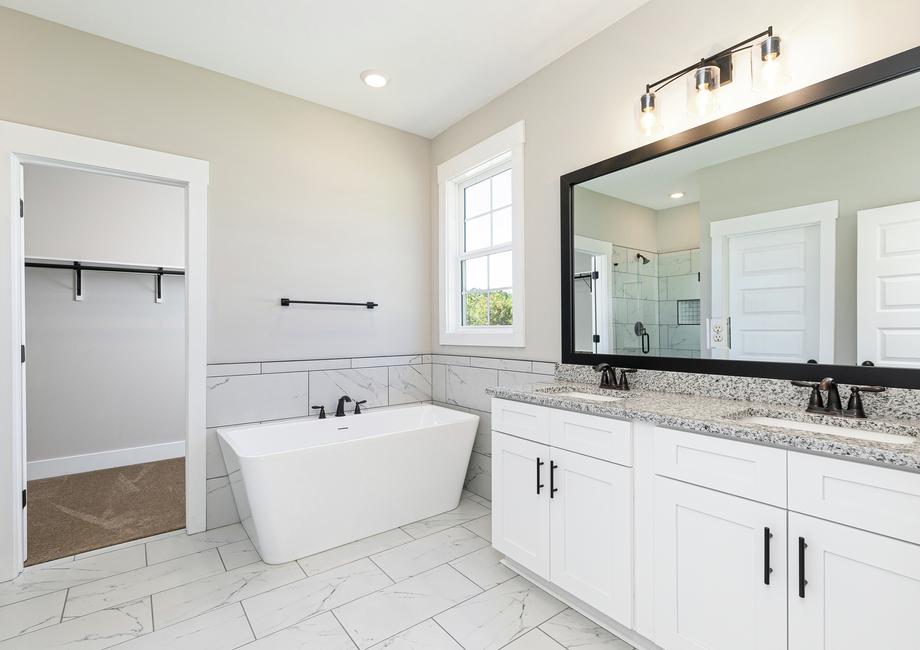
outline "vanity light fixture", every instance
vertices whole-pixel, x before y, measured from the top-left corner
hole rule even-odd
[[[685,195],[685,193],[681,191],[676,191],[678,192],[674,192],[669,195],[671,199],[677,200],[683,198]]]
[[[640,98],[637,120],[640,131],[645,135],[650,135],[661,127],[656,93],[679,78],[688,76],[688,110],[693,116],[704,117],[718,109],[718,92],[721,87],[732,82],[733,55],[744,50],[752,50],[752,78],[756,88],[775,87],[779,81],[785,78],[781,53],[781,39],[773,33],[772,25],[765,30],[728,48],[697,62],[646,86],[645,92]]]
[[[388,84],[389,80],[389,76],[381,71],[369,69],[362,72],[360,76],[361,80],[368,86],[372,88],[382,88]]]

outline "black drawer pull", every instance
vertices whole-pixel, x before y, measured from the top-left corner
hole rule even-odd
[[[554,474],[556,469],[559,468],[557,464],[551,460],[550,467],[550,498],[554,498],[554,494],[559,490],[555,486]]]
[[[805,577],[805,551],[807,545],[804,537],[798,537],[798,593],[799,597],[803,599],[805,598],[805,587],[808,583]]]
[[[539,496],[541,489],[545,486],[541,482],[541,467],[546,463],[538,457],[536,460],[536,492]]]
[[[770,575],[773,571],[770,565],[770,539],[773,537],[769,527],[764,527],[764,575],[763,580],[765,585],[770,585]]]

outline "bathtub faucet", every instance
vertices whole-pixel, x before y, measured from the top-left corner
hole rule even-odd
[[[344,405],[347,401],[349,403],[353,401],[349,396],[343,395],[338,399],[335,417],[345,417]]]

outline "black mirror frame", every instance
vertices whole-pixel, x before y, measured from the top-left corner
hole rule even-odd
[[[573,299],[574,187],[580,183],[629,167],[841,97],[920,71],[920,46],[815,84],[563,175],[560,180],[561,218],[561,247],[562,363],[592,365],[604,362],[621,367],[709,374],[814,381],[831,376],[841,383],[907,388],[920,388],[920,369],[819,364],[779,363],[773,362],[633,356],[576,352],[574,346]]]

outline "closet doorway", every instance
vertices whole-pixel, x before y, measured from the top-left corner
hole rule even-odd
[[[29,163],[22,165],[25,337],[28,353],[26,376],[26,426],[28,517],[26,566],[183,528],[185,524],[185,187],[72,168]]]

